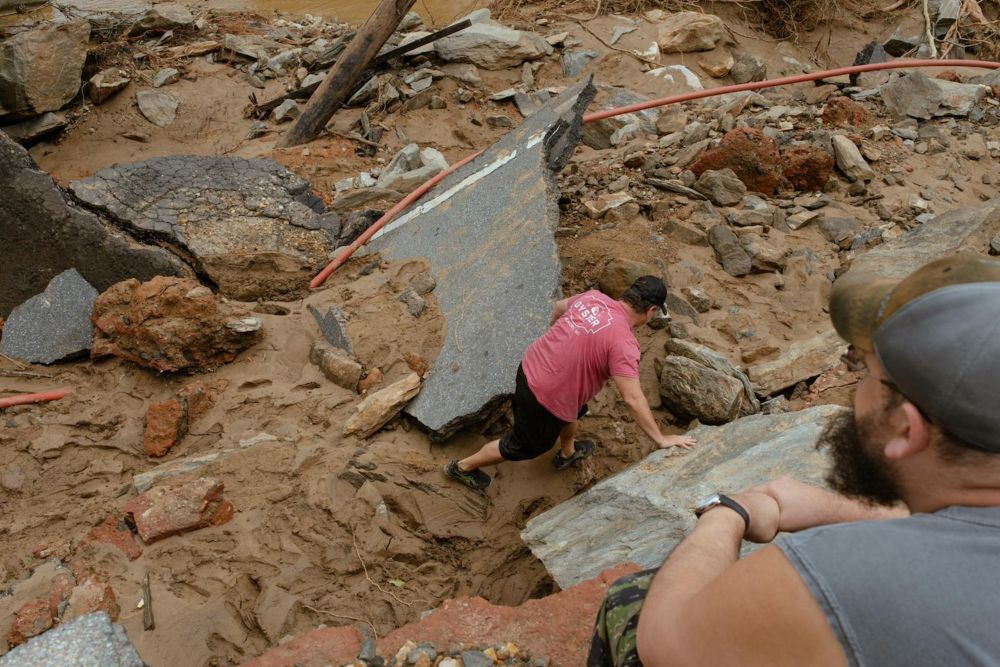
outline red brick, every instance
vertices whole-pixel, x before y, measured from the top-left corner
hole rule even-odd
[[[90,578],[72,590],[65,613],[62,618],[62,622],[87,614],[100,611],[106,612],[112,620],[116,620],[120,612],[115,594],[110,584]]]
[[[530,600],[517,607],[496,606],[481,598],[461,598],[447,601],[422,621],[401,627],[377,642],[379,656],[393,656],[406,641],[428,642],[438,647],[462,646],[468,648],[512,642],[529,655],[549,658],[551,665],[585,665],[597,610],[610,584],[620,577],[638,570],[636,565],[622,565],[608,570],[597,577],[545,598]],[[324,665],[352,663],[360,648],[360,638],[355,628],[341,627],[310,631],[246,663],[243,667],[320,667]]]
[[[823,191],[825,185],[833,173],[835,162],[834,155],[816,146],[807,145],[792,147],[782,153],[783,175],[794,190],[809,191]]]
[[[189,483],[156,487],[126,504],[125,512],[132,515],[140,537],[147,544],[177,534],[209,526],[217,526],[229,521],[234,514],[233,505],[222,497],[224,486],[222,481],[209,478],[203,478]]]
[[[24,605],[15,612],[15,619],[8,638],[10,646],[16,646],[21,644],[33,637],[41,634],[53,626],[53,618],[48,600],[35,600]]]
[[[875,123],[875,116],[859,103],[846,97],[840,96],[828,100],[822,116],[825,125],[837,127],[848,125],[858,128],[865,129],[872,127]]]
[[[177,444],[187,431],[187,412],[185,404],[181,400],[174,399],[153,405],[147,410],[144,443],[144,449],[149,456],[159,457],[165,455],[171,448]]]
[[[691,170],[699,177],[704,171],[730,168],[749,190],[773,196],[781,179],[780,158],[776,142],[763,134],[760,130],[748,128],[737,128],[725,134],[718,148],[703,152],[691,166]]]
[[[50,613],[54,620],[61,617],[69,600],[71,594],[75,584],[75,580],[68,574],[61,574],[54,580],[53,589],[49,598]]]
[[[142,548],[136,541],[134,535],[127,525],[124,520],[114,517],[109,517],[103,522],[94,528],[86,536],[91,541],[109,544],[117,548],[130,560],[134,560],[140,557],[142,553]]]

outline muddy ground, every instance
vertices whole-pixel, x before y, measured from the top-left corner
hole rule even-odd
[[[336,303],[346,311],[357,356],[367,369],[381,369],[385,385],[409,372],[416,356],[433,363],[443,337],[443,321],[431,297],[429,310],[416,320],[396,298],[421,266],[418,262],[389,264],[366,255],[355,259],[307,299],[285,303],[247,304],[264,321],[265,340],[227,366],[198,378],[219,396],[166,461],[231,449],[236,450],[199,472],[222,479],[237,513],[230,523],[157,542],[132,562],[111,546],[86,543],[85,534],[132,498],[132,476],[163,463],[145,456],[142,445],[145,411],[151,403],[168,399],[193,378],[158,375],[117,360],[81,361],[33,370],[48,377],[30,380],[0,377],[0,392],[23,393],[67,385],[76,393],[58,403],[12,409],[0,414],[1,585],[6,588],[26,579],[36,565],[54,556],[109,580],[121,607],[120,620],[149,665],[232,665],[317,625],[360,624],[382,635],[456,595],[480,595],[495,603],[513,604],[554,591],[554,584],[517,535],[527,519],[645,456],[652,449],[611,387],[597,397],[580,433],[601,443],[598,454],[578,468],[556,473],[547,458],[502,466],[486,495],[447,483],[439,470],[448,460],[472,453],[493,434],[467,431],[436,445],[407,420],[397,420],[368,440],[341,436],[342,425],[357,403],[353,393],[333,386],[309,361],[309,345],[321,335],[307,307]],[[129,90],[99,107],[81,108],[71,128],[56,141],[38,144],[30,152],[62,185],[115,163],[183,153],[271,156],[311,182],[317,194],[330,201],[335,182],[387,161],[409,140],[439,148],[451,163],[494,142],[504,131],[483,122],[489,114],[521,118],[509,103],[454,102],[456,83],[446,78],[434,85],[449,107],[374,115],[387,131],[376,157],[359,157],[356,142],[336,136],[324,137],[303,148],[275,149],[277,134],[246,140],[251,121],[242,114],[251,88],[231,65],[193,57],[180,63],[184,77],[169,90],[183,101],[177,122],[161,130],[140,117]],[[791,265],[777,284],[776,273],[734,278],[723,272],[709,248],[679,244],[664,230],[667,217],[637,216],[610,225],[567,206],[558,235],[565,293],[593,287],[610,258],[626,258],[665,267],[672,291],[697,285],[719,305],[696,320],[680,318],[691,338],[739,360],[760,346],[781,348],[825,330],[829,278],[846,260],[813,226],[783,236],[779,250],[809,248],[815,260]],[[817,66],[850,63],[861,45],[886,33],[887,22],[851,18],[777,44],[732,9],[723,10],[740,48],[765,58],[772,76],[783,71],[786,56]],[[545,4],[522,6],[509,22],[547,34],[564,30],[603,55],[586,68],[599,79],[649,95],[642,62],[602,44],[586,28],[606,35],[620,19],[578,11],[571,17]],[[941,210],[976,204],[997,192],[980,184],[991,165],[962,157],[966,142],[958,141],[945,154],[923,156],[889,148],[878,170],[903,169],[907,184],[881,188],[889,202],[958,174],[967,187],[949,190]],[[659,408],[655,362],[663,357],[667,330],[639,330],[644,387],[662,424],[673,418]],[[581,146],[566,173],[598,177],[631,172],[620,165],[624,150],[598,152]],[[845,402],[853,378],[841,372],[827,379],[822,396],[796,396],[794,402]],[[139,584],[150,574],[157,629],[143,632]],[[481,73],[484,91],[504,90],[521,80],[521,69]],[[865,224],[877,220],[872,205],[852,205],[844,184],[829,196]],[[557,59],[549,59],[535,74],[538,86],[567,84]],[[262,32],[276,17],[243,15],[212,18]],[[346,132],[360,116],[360,108],[339,112],[333,129]],[[0,636],[5,636],[15,598],[0,598]],[[695,64],[710,54],[664,56],[661,64]],[[640,48],[645,28],[622,37],[619,48]],[[255,92],[261,100],[285,92],[280,79]],[[674,202],[669,215],[683,219],[688,203]],[[752,346],[738,334],[750,326],[757,332]],[[799,91],[787,88],[768,97],[790,99]],[[672,422],[668,430],[680,433],[688,424]],[[147,141],[126,138],[140,132]]]

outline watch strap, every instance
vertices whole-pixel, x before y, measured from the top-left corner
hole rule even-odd
[[[718,494],[719,504],[728,508],[734,511],[742,517],[745,523],[745,530],[744,534],[749,531],[750,525],[750,516],[746,509],[736,501],[730,497],[723,494]]]

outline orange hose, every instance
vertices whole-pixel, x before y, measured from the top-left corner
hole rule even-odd
[[[726,86],[675,95],[585,115],[582,122],[587,123],[615,116],[661,106],[737,92],[750,91],[844,75],[864,72],[915,67],[968,67],[992,69],[1000,69],[1000,63],[988,61],[960,60],[901,60],[885,63],[852,66],[756,82]],[[319,288],[333,272],[347,261],[356,250],[363,245],[394,217],[449,175],[483,153],[480,151],[461,160],[417,188],[388,211],[337,257],[324,268],[310,283],[311,288]]]
[[[21,405],[58,400],[63,398],[73,393],[73,390],[57,390],[48,392],[31,394],[22,394],[0,398],[0,409]]]

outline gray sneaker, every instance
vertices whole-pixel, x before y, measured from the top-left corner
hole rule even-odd
[[[583,460],[590,457],[594,452],[596,448],[595,442],[591,440],[579,440],[574,443],[575,449],[574,453],[568,457],[563,457],[561,453],[557,453],[552,461],[554,466],[557,470],[563,470],[567,468],[577,461]]]
[[[459,469],[457,460],[453,460],[444,467],[443,471],[446,476],[462,483],[475,490],[485,490],[491,483],[491,477],[487,474],[478,469],[466,472]]]

